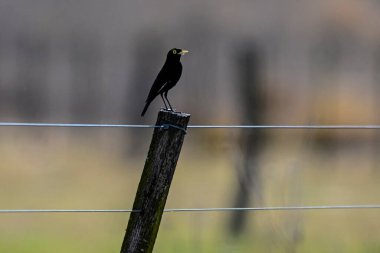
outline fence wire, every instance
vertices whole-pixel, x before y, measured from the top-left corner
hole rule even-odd
[[[263,207],[253,207],[233,208],[229,207],[225,208],[186,208],[164,209],[164,212],[170,213],[177,212],[213,212],[252,211],[291,211],[314,210],[365,209],[380,209],[380,204],[371,204],[369,205],[332,205],[310,206],[285,206]],[[187,128],[199,129],[214,128],[237,129],[328,129],[337,130],[341,129],[352,130],[380,130],[380,125],[375,125],[369,124],[371,125],[188,125]],[[159,125],[127,124],[101,124],[97,123],[93,124],[75,123],[67,123],[15,122],[0,122],[0,127],[46,127],[99,128],[159,128],[176,127],[169,124]],[[0,209],[0,214],[35,213],[123,213],[140,212],[140,210],[124,209],[115,209],[111,210],[101,209]]]
[[[347,209],[345,210],[354,209],[380,209],[380,205],[374,204],[370,205],[331,205],[309,206],[285,206],[263,207],[253,207],[233,208],[229,207],[225,208],[184,208],[164,209],[164,212],[170,213],[177,212],[224,212],[243,211],[247,212],[252,211],[286,211],[319,210],[332,210]],[[101,209],[2,209],[0,212],[1,214],[10,213],[8,214],[27,213],[123,213],[140,212],[140,210],[124,209],[115,209],[111,210]]]
[[[216,128],[239,129],[349,129],[356,130],[380,129],[380,125],[375,125],[369,124],[371,125],[188,125],[187,128],[191,128],[195,129],[200,128]],[[172,125],[169,124],[159,125],[128,124],[102,124],[96,123],[92,124],[76,123],[46,123],[20,122],[0,122],[0,127],[63,127],[86,128],[164,128]]]

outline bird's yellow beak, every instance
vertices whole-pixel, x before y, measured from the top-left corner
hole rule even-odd
[[[181,50],[181,52],[179,52],[179,54],[184,55],[187,53],[189,53],[189,51],[187,50]]]

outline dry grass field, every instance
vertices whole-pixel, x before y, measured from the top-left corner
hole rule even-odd
[[[93,135],[82,130],[68,130],[56,129],[50,130],[33,129],[27,132],[23,129],[8,129],[2,128],[0,149],[0,189],[1,209],[130,209],[145,158],[145,151],[131,156],[125,155],[120,144],[120,132],[108,129],[100,135]],[[230,212],[203,212],[165,213],[155,246],[156,252],[380,252],[378,236],[380,229],[379,211],[375,209],[365,210],[258,211],[249,213],[248,225],[244,234],[238,238],[232,237],[227,231]],[[260,195],[260,201],[253,206],[373,204],[379,203],[380,177],[375,152],[366,144],[355,144],[355,148],[348,146],[332,151],[324,152],[307,141],[307,132],[278,131],[264,146],[260,157],[262,189]],[[28,253],[61,252],[119,252],[129,214],[119,213],[94,214],[82,213],[56,214],[0,214],[0,252]],[[171,208],[224,207],[231,206],[234,190],[237,180],[234,165],[238,156],[237,145],[233,141],[235,134],[234,130],[221,132],[222,141],[211,141],[199,142],[203,130],[191,130],[186,138],[166,207]]]

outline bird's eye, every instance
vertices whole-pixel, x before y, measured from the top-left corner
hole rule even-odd
[[[172,51],[174,55],[175,54],[178,52],[175,50]]]

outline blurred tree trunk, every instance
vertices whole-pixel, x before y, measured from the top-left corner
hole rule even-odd
[[[47,81],[47,76],[46,72],[48,68],[49,50],[49,41],[43,38],[24,35],[26,36],[20,36],[16,39],[15,43],[17,67],[18,72],[15,85],[15,94],[14,101],[17,114],[22,117],[28,120],[33,120],[46,116],[48,110],[47,107],[47,100],[44,92],[46,89]]]
[[[263,60],[261,56],[261,48],[255,44],[251,44],[243,48],[238,54],[236,64],[237,65],[238,85],[236,86],[239,91],[243,119],[249,124],[257,124],[261,122],[265,114],[264,109],[264,90],[262,76]],[[235,190],[235,196],[232,205],[234,207],[247,207],[255,203],[261,194],[260,177],[260,171],[258,157],[263,144],[264,137],[261,131],[248,129],[242,131],[239,139],[241,151],[240,160],[237,165],[237,170],[238,184]],[[229,229],[231,233],[236,236],[240,235],[244,230],[246,224],[247,212],[232,212]]]
[[[74,35],[70,38],[71,40],[69,45],[70,49],[70,53],[71,82],[70,92],[71,102],[70,100],[71,107],[70,109],[73,122],[94,122],[99,121],[100,113],[100,109],[102,104],[101,97],[101,51],[99,43],[99,38],[90,34],[80,35]]]

